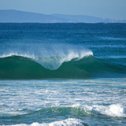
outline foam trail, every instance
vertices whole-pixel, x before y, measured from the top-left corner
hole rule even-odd
[[[68,119],[60,121],[56,121],[51,123],[39,123],[35,122],[31,124],[22,124],[10,125],[6,125],[9,126],[84,126],[83,120],[82,122],[80,119],[68,118]],[[3,126],[5,126],[4,124]]]

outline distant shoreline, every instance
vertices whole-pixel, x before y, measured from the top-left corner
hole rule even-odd
[[[16,23],[14,22],[19,23],[126,23],[126,20],[118,20],[106,18],[102,18],[93,16],[77,15],[72,15],[56,14],[45,14],[30,12],[21,11],[17,10],[0,10],[0,23]]]

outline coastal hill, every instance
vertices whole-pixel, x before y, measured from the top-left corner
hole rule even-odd
[[[107,23],[118,22],[118,21],[107,19],[105,19],[97,17],[90,16],[78,15],[71,15],[55,14],[45,14],[29,12],[14,10],[0,10],[0,23]]]

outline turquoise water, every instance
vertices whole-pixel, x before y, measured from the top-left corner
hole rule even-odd
[[[126,124],[126,24],[32,24],[26,23],[20,24],[1,24],[0,22],[0,125],[3,126],[125,126]]]
[[[10,125],[23,126],[23,124],[28,125],[39,126],[82,126],[86,125],[91,126],[104,126],[108,125],[113,126],[124,126],[126,123],[126,79],[122,78],[115,79],[114,77],[110,79],[101,79],[79,80],[44,80],[36,81],[38,80],[22,81],[0,81],[0,125]]]

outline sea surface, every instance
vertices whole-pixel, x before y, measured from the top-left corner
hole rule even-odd
[[[0,126],[125,126],[126,124],[126,24],[106,24],[102,23],[96,24],[85,24],[81,23],[75,24],[56,24],[58,23],[50,24],[45,24],[33,23],[35,24],[25,23],[20,24],[12,23],[0,23]]]

